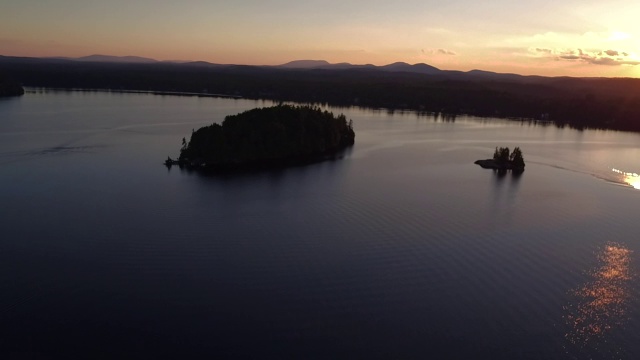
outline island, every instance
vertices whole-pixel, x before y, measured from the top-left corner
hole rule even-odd
[[[496,147],[494,154],[492,159],[480,160],[475,161],[474,163],[479,165],[483,168],[487,168],[502,171],[510,170],[513,172],[524,172],[525,165],[522,152],[518,146],[514,148],[513,152],[510,152],[508,147]]]
[[[192,132],[190,140],[183,139],[179,157],[176,161],[169,157],[164,164],[168,166],[175,165],[220,171],[248,170],[287,166],[314,162],[336,157],[345,149],[354,144],[355,136],[352,119],[348,121],[344,115],[335,116],[330,112],[311,106],[297,106],[280,104],[276,106],[252,109],[236,115],[226,116],[222,124],[215,123]]]
[[[19,96],[24,94],[24,90],[20,84],[0,76],[0,97]]]

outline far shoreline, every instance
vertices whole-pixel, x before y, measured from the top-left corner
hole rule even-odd
[[[218,94],[198,92],[163,91],[149,90],[136,90],[118,89],[96,88],[68,88],[46,87],[34,87],[24,86],[25,93],[38,93],[38,90],[43,91],[77,92],[94,92],[117,93],[146,94],[165,96],[198,97],[226,98],[231,99],[247,99],[239,95],[223,94]]]
[[[42,91],[77,92],[96,92],[111,93],[134,94],[145,94],[163,96],[190,97],[215,98],[255,101],[269,101],[275,104],[279,103],[292,104],[309,104],[332,108],[341,109],[350,108],[377,111],[386,111],[390,113],[411,113],[420,116],[429,116],[441,118],[444,122],[455,121],[457,117],[466,117],[474,119],[486,119],[505,120],[511,122],[538,124],[545,126],[567,127],[572,129],[581,130],[608,131],[630,133],[640,133],[640,131],[610,128],[586,127],[573,126],[567,123],[557,123],[552,120],[524,117],[494,116],[485,116],[466,113],[449,113],[425,111],[411,108],[379,107],[374,107],[359,105],[337,105],[324,102],[303,102],[291,100],[284,101],[280,101],[266,97],[255,98],[229,94],[219,94],[199,92],[163,91],[151,90],[136,90],[120,89],[98,88],[74,88],[23,86],[25,95]]]
[[[280,101],[265,97],[258,98],[250,97],[245,97],[238,95],[197,92],[164,91],[146,90],[109,89],[107,88],[80,88],[46,87],[24,86],[25,94],[32,93],[37,93],[41,91],[80,92],[128,93],[131,94],[146,94],[164,96],[193,97],[198,97],[221,98],[254,101],[270,101],[274,103],[296,104],[307,105],[307,104],[318,105],[339,109],[349,108],[379,111],[386,111],[390,113],[411,113],[423,116],[436,116],[446,119],[445,121],[454,121],[458,117],[466,117],[478,119],[492,119],[522,122],[528,122],[551,125],[555,123],[550,120],[542,120],[534,118],[518,117],[483,116],[464,113],[442,113],[425,111],[409,108],[375,107],[356,105],[335,105],[324,102],[305,102],[289,100],[285,101]]]

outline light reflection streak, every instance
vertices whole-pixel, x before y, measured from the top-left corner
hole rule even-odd
[[[618,169],[613,168],[612,171],[616,173],[621,174],[623,177],[623,182],[635,188],[636,189],[640,189],[640,174],[637,173],[625,172]]]
[[[565,335],[570,342],[577,345],[586,345],[592,341],[597,341],[617,326],[621,326],[625,320],[626,304],[629,294],[628,285],[632,278],[629,265],[632,251],[617,243],[608,243],[598,255],[599,266],[590,273],[592,280],[582,287],[573,291],[577,299],[576,304],[567,306],[565,320],[571,330]]]

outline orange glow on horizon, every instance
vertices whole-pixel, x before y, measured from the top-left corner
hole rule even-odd
[[[80,57],[98,54],[114,56],[137,56],[161,60],[204,61],[221,64],[256,65],[278,65],[297,60],[325,60],[331,63],[371,64],[380,66],[396,62],[425,63],[444,70],[468,71],[475,69],[501,73],[513,73],[525,75],[587,77],[640,77],[639,29],[635,15],[640,12],[640,1],[621,0],[615,4],[595,0],[568,3],[537,0],[517,3],[512,6],[489,6],[482,2],[463,0],[454,4],[407,0],[400,6],[388,1],[374,1],[363,7],[361,3],[335,0],[297,2],[285,1],[275,7],[269,2],[249,0],[239,2],[193,1],[187,6],[178,2],[145,0],[139,1],[84,2],[77,0],[52,1],[6,1],[0,13],[0,55],[36,57]]]

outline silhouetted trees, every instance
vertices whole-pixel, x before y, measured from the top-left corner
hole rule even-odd
[[[522,152],[519,147],[516,147],[511,154],[510,153],[509,159],[514,167],[517,168],[523,168],[525,165]]]
[[[514,148],[513,152],[510,152],[508,147],[496,147],[492,159],[482,160],[477,160],[475,163],[485,168],[489,168],[502,171],[511,170],[516,172],[520,172],[524,171],[525,164],[522,152],[519,147]]]
[[[493,159],[497,161],[507,162],[510,158],[510,152],[508,147],[499,147],[501,148],[496,147],[494,152]]]
[[[500,162],[511,162],[515,166],[524,166],[524,161],[522,152],[519,147],[515,147],[511,153],[508,147],[499,147],[501,148],[496,147],[493,156],[493,160]]]

